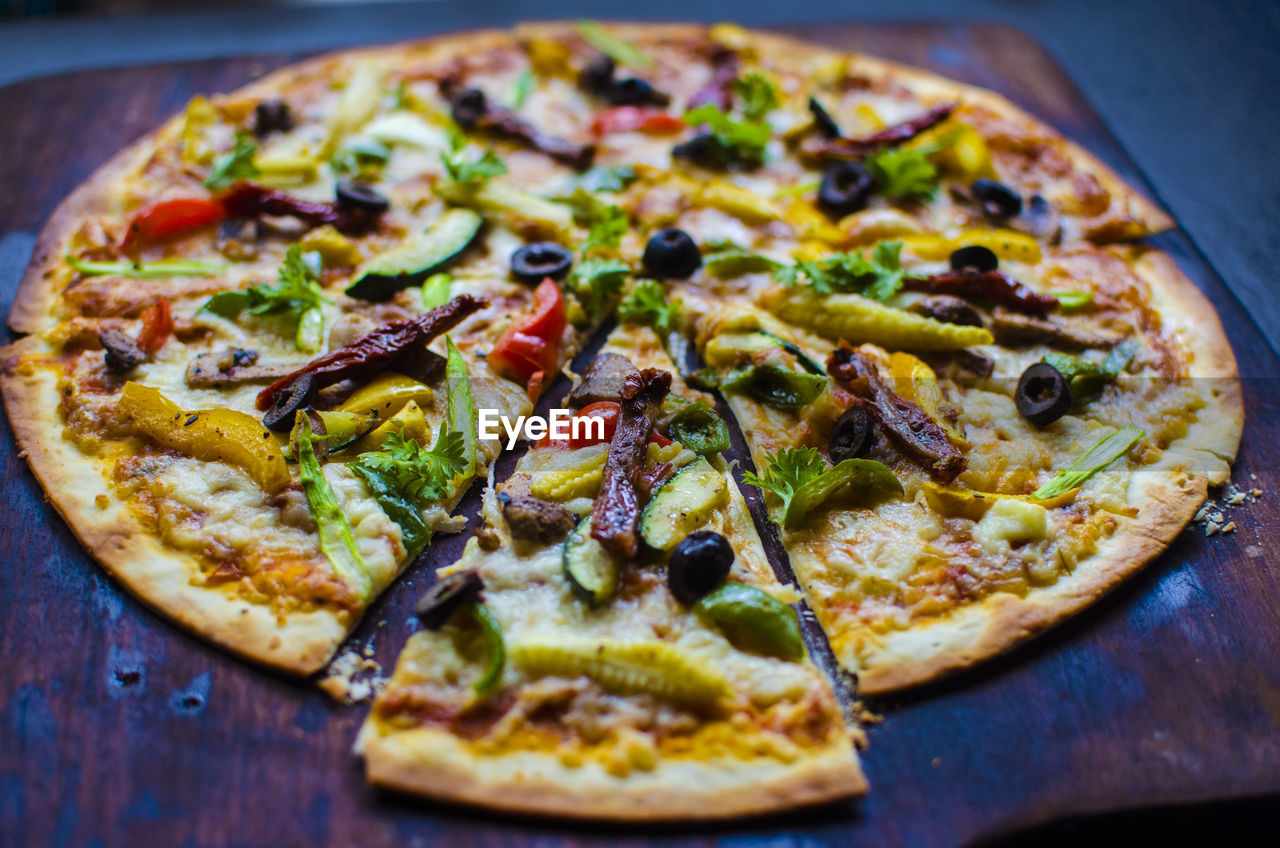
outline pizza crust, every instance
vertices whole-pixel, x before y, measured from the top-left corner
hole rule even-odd
[[[17,365],[16,358],[32,346],[25,340],[0,351],[0,362],[4,363],[3,397],[8,417],[32,471],[48,495],[49,500],[88,551],[135,596],[180,625],[234,653],[270,667],[298,675],[311,674],[324,666],[353,623],[350,616],[329,610],[277,612],[268,605],[256,604],[193,581],[202,573],[194,558],[162,545],[131,512],[126,503],[114,497],[101,472],[100,465],[62,437],[58,422],[56,376],[50,368]],[[103,509],[95,500],[100,495],[106,495],[109,504]]]
[[[862,795],[869,786],[848,746],[836,745],[803,755],[790,764],[777,761],[660,759],[652,771],[634,771],[622,778],[610,774],[599,764],[589,762],[575,767],[564,766],[554,752],[523,752],[499,755],[475,754],[463,741],[446,732],[429,728],[382,732],[373,721],[367,722],[356,745],[365,758],[370,782],[389,789],[510,812],[597,820],[642,821],[705,820],[756,815]]]

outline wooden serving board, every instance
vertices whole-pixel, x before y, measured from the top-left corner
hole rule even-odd
[[[0,845],[410,846],[431,844],[532,846],[613,844],[961,845],[1095,812],[1280,794],[1280,536],[1274,523],[1280,444],[1276,394],[1267,380],[1280,366],[1239,304],[1181,232],[1156,238],[1214,300],[1240,357],[1249,416],[1235,480],[1267,491],[1262,502],[1231,509],[1238,531],[1209,539],[1192,527],[1156,563],[1095,607],[1030,645],[957,679],[870,706],[883,713],[863,759],[874,789],[865,800],[764,820],[693,828],[621,829],[515,819],[392,797],[369,789],[350,747],[367,707],[336,707],[307,682],[289,681],[241,663],[174,628],[122,592],[87,556],[49,505],[15,449],[7,423],[0,424],[0,480],[5,506],[0,534]],[[268,56],[79,73],[24,82],[0,91],[0,310],[6,313],[37,232],[57,202],[117,150],[179,110],[194,93],[229,90],[299,56]],[[1005,94],[1095,152],[1140,186],[1138,172],[1054,62],[1028,38],[1004,26],[914,25],[804,27],[788,32],[916,64]],[[388,669],[411,630],[409,607],[430,579],[432,566],[456,557],[464,537],[452,537],[435,546],[375,605],[354,638]],[[1123,826],[1130,832],[1178,837],[1164,816]]]

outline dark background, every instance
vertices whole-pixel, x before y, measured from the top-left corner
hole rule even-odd
[[[894,699],[866,761],[877,790],[853,822],[829,811],[749,825],[635,833],[559,827],[401,803],[364,790],[357,763],[345,750],[364,710],[332,708],[312,689],[245,668],[177,631],[127,597],[88,559],[48,507],[0,426],[4,513],[0,529],[0,845],[172,844],[176,832],[190,845],[284,845],[358,844],[351,825],[369,814],[380,824],[367,841],[382,844],[594,845],[617,840],[763,848],[841,844],[853,832],[863,844],[959,845],[973,832],[947,832],[944,820],[995,821],[1010,845],[1275,845],[1280,839],[1280,800],[1268,795],[1052,821],[1009,812],[1079,782],[1082,812],[1109,808],[1145,793],[1123,783],[1131,773],[1170,799],[1250,794],[1250,786],[1280,788],[1280,695],[1260,714],[1261,687],[1279,681],[1275,633],[1280,635],[1273,505],[1253,505],[1248,532],[1211,543],[1193,530],[1141,577],[1054,635],[951,685]],[[71,70],[237,55],[299,52],[542,17],[733,19],[749,24],[902,20],[997,21],[1015,25],[1042,43],[1082,90],[1186,232],[1162,243],[1212,296],[1240,353],[1251,417],[1237,479],[1273,480],[1279,434],[1273,381],[1280,329],[1272,272],[1280,260],[1280,180],[1274,159],[1280,127],[1273,82],[1280,78],[1280,5],[1257,3],[948,3],[914,0],[892,4],[650,2],[637,7],[552,0],[537,3],[443,2],[234,6],[125,15],[56,15],[0,22],[0,84]],[[0,95],[0,148],[16,161],[0,161],[0,281],[8,298],[45,209],[66,191],[67,168],[88,168],[152,124],[135,112],[91,113],[94,93],[84,92],[85,122],[66,116],[65,103],[22,101]],[[407,606],[424,576],[416,572],[394,589],[360,632],[388,662],[404,639]],[[200,68],[178,72],[170,90],[113,99],[142,111],[223,78]],[[920,61],[960,69],[972,30],[955,26]],[[1116,163],[1090,124],[1064,124],[1075,111],[1069,97],[1041,113]],[[32,176],[15,159],[43,146],[85,152]],[[1206,750],[1253,750],[1251,783],[1242,768],[1213,771]],[[331,794],[290,796],[312,773],[331,775]],[[145,2],[72,3],[102,12]],[[1206,787],[1177,784],[1195,773],[1215,775]],[[949,801],[971,805],[943,816],[930,808]],[[1227,284],[1225,288],[1199,263],[1198,247]],[[1261,540],[1262,558],[1244,560],[1244,547]],[[1269,761],[1273,779],[1255,780]],[[1252,564],[1248,583],[1234,574]],[[1075,762],[1053,759],[1074,749]]]

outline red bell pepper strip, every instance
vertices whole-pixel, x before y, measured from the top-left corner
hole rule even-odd
[[[514,321],[507,329],[487,358],[490,365],[500,374],[526,383],[532,393],[536,393],[558,366],[560,340],[566,326],[566,314],[562,295],[552,278],[545,278],[535,291],[535,307],[533,312]]]
[[[392,322],[374,330],[347,346],[318,358],[267,387],[256,397],[259,410],[269,409],[276,395],[304,373],[312,374],[316,390],[348,379],[366,377],[390,367],[395,361],[412,349],[421,347],[433,338],[454,328],[467,316],[488,305],[486,300],[463,294],[438,307],[409,320]]]
[[[177,198],[157,202],[146,207],[134,216],[126,233],[122,247],[125,253],[129,254],[149,243],[185,233],[220,221],[227,217],[227,211],[220,201],[210,198]]]
[[[166,298],[160,297],[154,304],[146,309],[142,315],[142,328],[136,340],[138,348],[148,354],[153,354],[162,348],[172,334],[174,326],[170,301]]]
[[[685,130],[687,126],[682,119],[657,109],[634,106],[622,106],[602,111],[596,115],[590,126],[590,131],[595,138],[615,133],[634,131],[657,135],[677,134]]]

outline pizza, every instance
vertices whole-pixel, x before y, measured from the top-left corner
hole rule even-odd
[[[1235,359],[1212,307],[1169,257],[1140,240],[1173,222],[1095,157],[998,95],[904,66],[727,25],[624,25],[546,23],[333,54],[286,67],[232,93],[200,98],[102,167],[57,209],[42,234],[8,320],[19,337],[0,356],[0,386],[15,435],[51,502],[91,554],[132,593],[185,628],[244,658],[298,676],[323,669],[372,603],[419,555],[441,570],[415,611],[418,622],[357,743],[374,784],[445,800],[591,819],[724,818],[855,796],[868,788],[854,746],[862,737],[840,678],[871,696],[934,680],[1010,649],[1087,605],[1165,550],[1231,468],[1244,419]],[[457,563],[438,561],[431,539],[467,529],[457,505],[482,484],[482,516]],[[809,655],[825,639],[844,673],[827,675]],[[790,569],[766,554],[756,527],[776,533]],[[523,440],[530,446],[501,480],[494,461]]]

